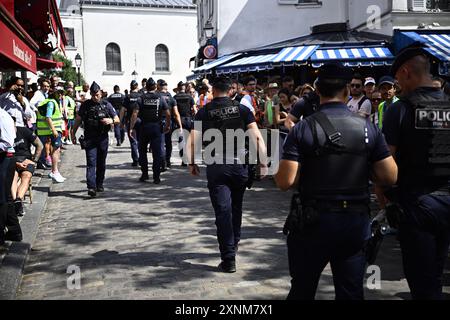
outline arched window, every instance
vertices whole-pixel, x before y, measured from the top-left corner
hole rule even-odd
[[[167,46],[166,46],[162,44],[157,45],[155,51],[156,67],[156,71],[169,71],[169,52]]]
[[[107,71],[116,71],[120,72],[121,70],[121,60],[120,47],[115,43],[109,43],[106,47],[106,61]]]

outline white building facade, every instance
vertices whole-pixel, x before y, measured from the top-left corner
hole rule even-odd
[[[217,41],[218,57],[235,52],[259,47],[310,34],[312,26],[330,23],[348,23],[349,28],[359,31],[367,31],[392,36],[395,29],[413,30],[430,29],[450,29],[450,0],[445,0],[197,0],[198,16],[198,27],[197,31],[200,47],[205,46],[209,40],[206,36],[205,25],[212,27],[212,37]]]
[[[78,53],[82,58],[81,72],[88,83],[96,81],[111,94],[114,85],[119,85],[122,91],[129,88],[130,81],[136,80],[140,83],[141,79],[151,77],[155,79],[163,79],[167,81],[170,89],[175,88],[179,81],[184,80],[190,69],[189,61],[198,51],[197,34],[196,30],[197,24],[196,8],[190,0],[167,1],[163,0],[82,1],[68,1],[62,0],[60,9],[63,23],[70,43],[66,50],[67,56],[74,61],[74,57]]]

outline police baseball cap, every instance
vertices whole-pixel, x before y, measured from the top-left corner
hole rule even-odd
[[[167,86],[167,82],[164,80],[163,79],[159,79],[157,82],[158,85],[161,86]]]
[[[138,85],[138,84],[136,80],[132,80],[130,84],[131,87]]]
[[[100,86],[94,81],[91,86],[90,89],[91,92],[96,93],[101,90]]]
[[[182,81],[180,81],[177,85],[178,88],[183,87],[181,86],[187,85]]]
[[[383,76],[380,80],[379,86],[384,85],[382,84],[387,84],[394,85],[395,83],[395,79],[393,77],[389,76]]]
[[[318,77],[319,81],[325,79],[339,79],[344,80],[349,82],[352,80],[353,74],[351,68],[344,67],[341,63],[327,63],[325,64],[319,68],[318,73]]]
[[[426,50],[427,46],[423,43],[417,41],[410,45],[411,46],[406,47],[400,51],[397,55],[393,64],[390,71],[391,75],[395,77],[396,74],[402,65],[408,61],[416,56],[420,55],[424,55],[428,57],[430,56],[429,52]]]
[[[146,83],[146,86],[150,87],[156,85],[156,83],[153,78],[149,77]]]

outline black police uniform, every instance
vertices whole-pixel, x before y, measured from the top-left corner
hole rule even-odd
[[[137,138],[132,137],[130,134],[130,123],[133,112],[138,107],[140,99],[142,94],[138,92],[130,92],[125,98],[124,102],[124,106],[126,109],[125,123],[127,128],[128,137],[130,142],[132,161],[133,161],[133,165],[137,166],[139,160],[138,141],[139,134],[137,134]],[[136,132],[139,132],[140,120],[138,119],[135,125]]]
[[[147,154],[149,142],[152,152],[153,160],[153,164],[152,168],[153,172],[153,178],[155,183],[159,183],[160,179],[162,155],[161,154],[161,149],[163,134],[163,125],[162,121],[165,111],[169,109],[164,98],[158,92],[146,92],[139,100],[138,106],[139,110],[138,116],[141,122],[139,132],[139,163],[141,167],[142,174],[141,181],[148,180],[148,159]]]
[[[391,155],[380,130],[367,120],[356,114],[352,114],[344,103],[334,102],[321,105],[320,111],[298,123],[290,132],[284,145],[283,160],[298,161],[301,165],[299,184],[300,206],[303,213],[303,228],[291,228],[288,238],[288,255],[292,286],[287,299],[314,300],[320,276],[326,265],[330,262],[333,275],[336,299],[364,299],[363,282],[366,262],[365,247],[370,236],[369,226],[370,222],[369,209],[370,194],[369,189],[369,164],[385,159]],[[341,78],[347,70],[342,67],[324,67],[320,76],[335,79]],[[350,74],[345,79],[350,80]]]
[[[237,249],[241,236],[242,206],[244,194],[248,177],[248,169],[246,165],[241,163],[236,159],[231,159],[235,164],[213,164],[207,166],[207,176],[209,193],[216,217],[217,235],[222,261],[228,263],[235,263],[235,258]],[[209,129],[218,129],[222,132],[224,139],[223,151],[227,150],[226,146],[227,142],[225,138],[227,129],[235,130],[240,129],[246,131],[249,124],[255,122],[255,118],[248,108],[241,106],[227,97],[222,98],[216,98],[197,113],[195,120],[202,122],[202,128],[204,132]],[[246,151],[237,149],[236,145],[234,151],[236,155]],[[224,163],[229,163],[231,160],[226,158],[224,154]]]
[[[298,119],[301,120],[299,119],[305,118],[315,113],[318,109],[320,105],[320,98],[317,94],[317,93],[313,91],[303,96],[299,101],[295,103],[290,113],[292,115]]]
[[[398,237],[402,251],[404,272],[410,288],[413,299],[442,299],[442,274],[448,254],[450,239],[450,195],[449,191],[450,169],[450,97],[446,96],[441,90],[429,87],[420,87],[407,96],[401,97],[399,101],[391,105],[386,111],[383,122],[383,132],[389,145],[397,146],[396,159],[399,169],[398,190],[394,196],[387,194],[394,200],[398,201],[404,212],[397,220],[399,232]]]
[[[108,97],[108,101],[114,108],[118,116],[120,113],[120,111],[124,104],[125,97],[121,92],[112,94]],[[116,124],[114,128],[115,136],[117,143],[117,145],[121,145],[123,142],[125,138],[125,129],[121,128],[121,124]]]
[[[158,92],[165,101],[171,113],[171,127],[169,132],[164,134],[163,136],[161,148],[162,162],[162,166],[164,169],[166,165],[169,166],[171,165],[171,157],[173,148],[172,141],[172,134],[175,127],[175,123],[173,115],[173,108],[177,106],[177,102],[172,96],[169,92]],[[163,119],[163,126],[165,123],[165,119]]]
[[[180,114],[182,126],[184,130],[190,132],[193,127],[194,115],[194,111],[193,109],[195,104],[194,100],[190,94],[184,92],[180,92],[174,96],[174,98],[177,104],[178,110]],[[180,149],[180,157],[183,158],[183,149]],[[180,137],[179,144],[183,141],[184,137]]]
[[[83,103],[80,107],[78,115],[82,118],[84,128],[85,148],[87,164],[86,178],[87,180],[87,188],[90,190],[97,190],[103,187],[103,183],[105,178],[106,164],[106,160],[108,152],[109,140],[108,133],[110,129],[110,125],[105,125],[100,122],[102,119],[109,118],[113,119],[117,115],[113,107],[109,102],[105,101],[97,103],[90,99]]]

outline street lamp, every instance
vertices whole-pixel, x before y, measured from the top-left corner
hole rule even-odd
[[[211,39],[213,36],[214,28],[210,21],[208,21],[205,25],[203,29],[204,29],[205,35],[207,39]]]
[[[81,84],[81,80],[80,69],[82,61],[82,59],[79,53],[77,53],[77,55],[75,57],[75,64],[77,68],[78,74],[78,86],[82,85]]]
[[[134,70],[131,75],[132,75],[134,80],[137,80],[138,73]]]

